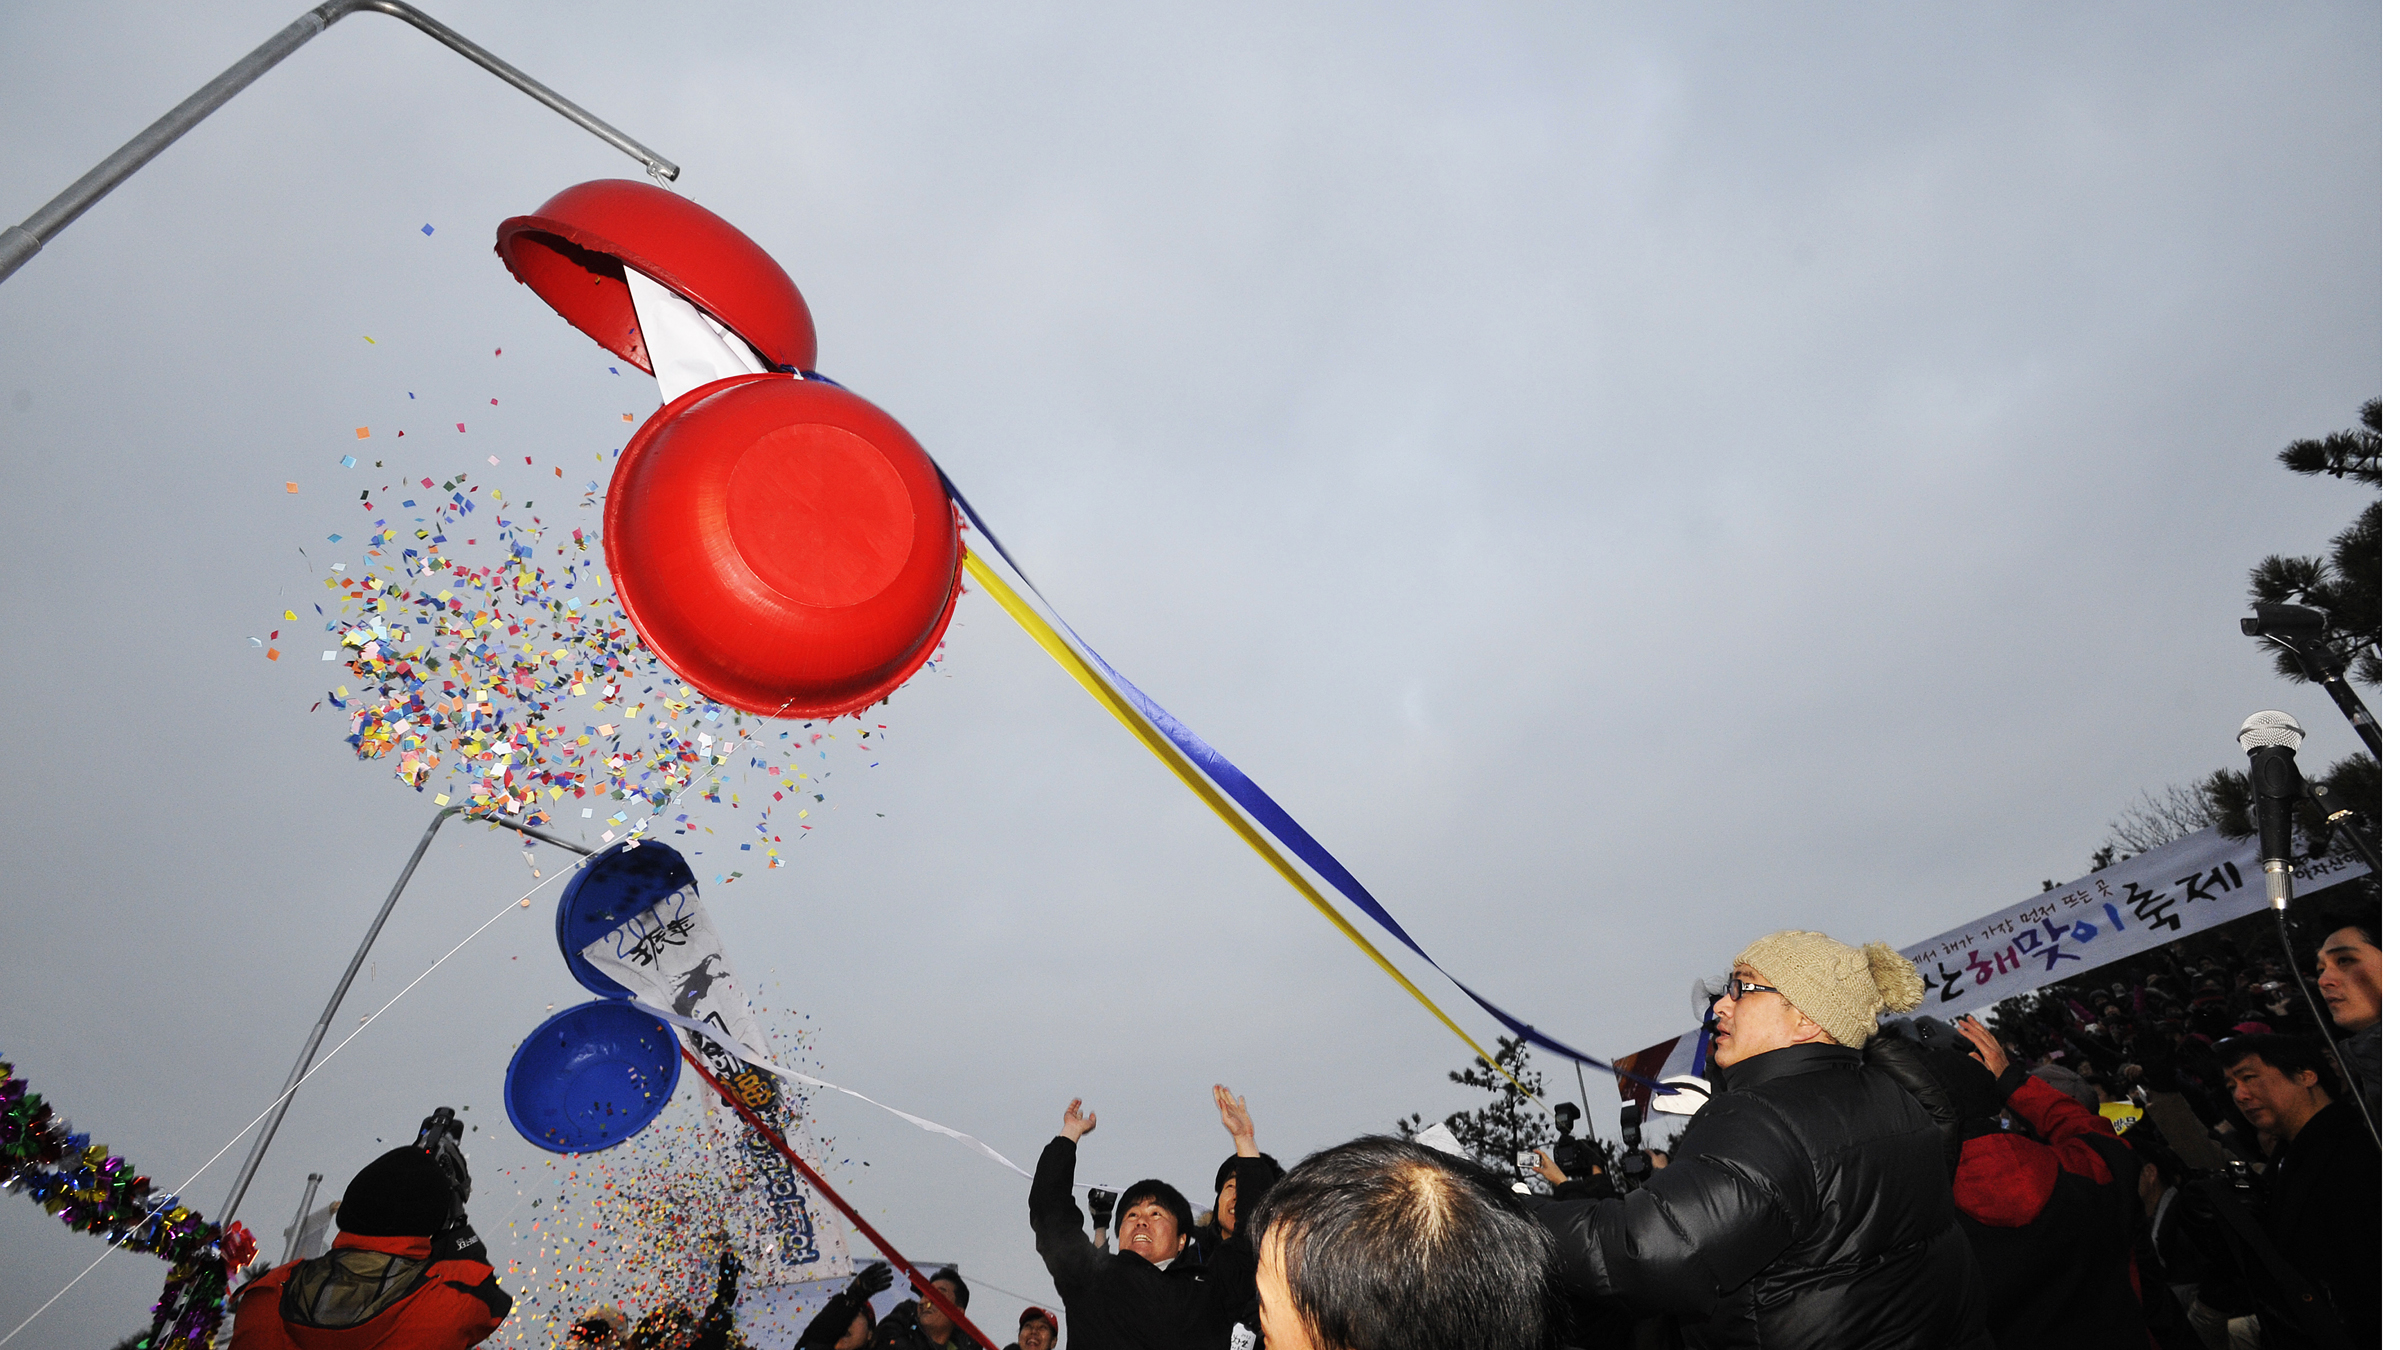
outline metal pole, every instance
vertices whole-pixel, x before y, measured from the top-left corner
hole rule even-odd
[[[2275,638],[2276,643],[2292,653],[2307,675],[2323,687],[2379,764],[2381,758],[2380,725],[2344,677],[2345,665],[2321,642],[2305,639],[2297,641]]]
[[[403,0],[328,0],[307,12],[162,117],[20,224],[0,229],[0,283],[4,281],[69,224],[232,97],[335,22],[355,12],[373,11],[404,20],[643,164],[651,176],[670,181],[680,176],[675,165]]]
[[[309,1173],[304,1192],[287,1238],[287,1244],[277,1265],[288,1265],[294,1260],[304,1236],[305,1225],[319,1187],[323,1180],[323,1174]]]
[[[216,1221],[230,1222],[293,1099],[297,1085],[306,1074],[356,974],[438,830],[452,816],[466,813],[466,806],[448,806],[437,811],[380,908],[307,1039],[285,1083],[282,1094],[248,1154]],[[468,817],[518,832],[588,857],[595,851],[529,826],[486,816]]]

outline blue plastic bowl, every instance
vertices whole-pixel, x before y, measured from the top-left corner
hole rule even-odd
[[[576,872],[565,887],[556,912],[555,926],[560,950],[572,976],[586,989],[607,999],[631,999],[632,993],[580,956],[583,948],[677,891],[696,882],[695,875],[678,851],[656,840],[643,840],[631,848],[612,846]]]
[[[513,1054],[504,1082],[504,1103],[511,1123],[535,1146],[559,1153],[586,1153],[607,1149],[639,1133],[666,1107],[680,1078],[681,1058],[674,1034],[666,1024],[630,1003],[597,999],[553,1015],[533,1031]]]

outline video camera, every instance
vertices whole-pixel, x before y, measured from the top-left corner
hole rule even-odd
[[[422,1121],[415,1146],[432,1156],[451,1187],[450,1213],[442,1231],[434,1237],[438,1260],[442,1253],[461,1253],[481,1243],[468,1221],[465,1204],[472,1192],[472,1181],[460,1142],[466,1129],[450,1107],[440,1107]]]
[[[1098,1232],[1108,1232],[1111,1215],[1118,1199],[1117,1192],[1093,1186],[1087,1193],[1087,1200],[1094,1230]]]

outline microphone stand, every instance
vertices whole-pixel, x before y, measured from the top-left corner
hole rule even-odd
[[[2339,832],[2342,838],[2364,861],[2373,875],[2380,876],[2379,856],[2356,826],[2357,812],[2348,806],[2325,784],[2312,784],[2311,796],[2329,827]]]
[[[2291,654],[2308,678],[2323,686],[2379,764],[2381,758],[2380,725],[2343,676],[2347,663],[2337,659],[2321,639],[2327,618],[2322,612],[2307,606],[2258,602],[2254,604],[2255,617],[2239,621],[2244,635],[2267,639]]]
[[[2291,805],[2300,795],[2297,789],[2306,781],[2297,770],[2292,749],[2305,734],[2289,717],[2279,712],[2262,712],[2245,721],[2240,740],[2250,759],[2252,795],[2259,826],[2260,865],[2277,934],[2297,991],[2309,1007],[2314,1022],[2374,1144],[2381,1151],[2380,1132],[2364,1101],[2355,1074],[2341,1053],[2330,1022],[2307,986],[2313,981],[2304,975],[2293,944],[2289,908],[2293,895]]]

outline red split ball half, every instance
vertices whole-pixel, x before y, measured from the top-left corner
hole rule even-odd
[[[632,267],[705,314],[749,347],[769,373],[732,375],[691,389],[653,413],[625,446],[610,485],[602,540],[620,601],[646,645],[675,673],[714,701],[762,715],[815,719],[854,712],[887,696],[925,663],[945,631],[959,592],[962,552],[954,513],[932,460],[899,423],[862,398],[824,382],[797,377],[815,361],[814,323],[798,290],[770,256],[720,217],[666,190],[632,181],[608,180],[569,187],[533,213],[501,224],[496,249],[513,274],[603,347],[648,371],[653,367],[625,274]]]

